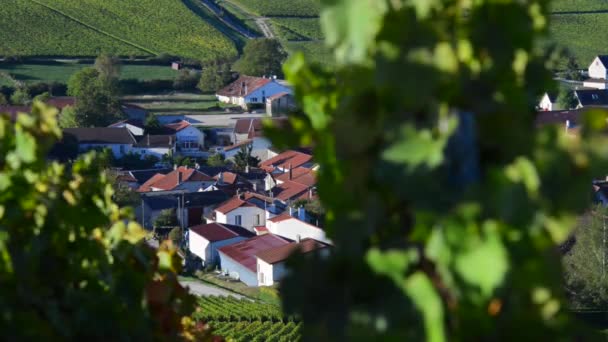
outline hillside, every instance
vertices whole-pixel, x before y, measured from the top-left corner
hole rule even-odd
[[[608,53],[608,40],[606,40],[606,32],[608,32],[608,1],[602,0],[555,0],[552,4],[552,14],[550,30],[552,35],[552,40],[561,46],[569,49],[573,55],[577,57],[579,64],[585,67],[589,64],[595,55]]]
[[[234,43],[215,28],[192,12],[179,0],[3,0],[3,4],[0,8],[0,34],[3,38],[0,47],[0,56],[95,56],[102,52],[126,56],[146,56],[162,54],[168,54],[203,60],[236,56],[237,51]]]

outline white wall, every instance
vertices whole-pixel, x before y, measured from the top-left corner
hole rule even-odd
[[[606,83],[604,82],[584,81],[583,83],[583,87],[587,88],[602,89],[606,89]]]
[[[244,283],[249,286],[257,286],[257,273],[252,271],[240,264],[235,261],[221,252],[219,252],[220,261],[221,269],[227,272],[232,275],[234,273],[238,274],[240,280]]]
[[[235,217],[240,214],[241,218],[241,224],[240,226],[245,228],[254,233],[254,227],[258,225],[255,221],[255,215],[260,215],[260,222],[259,226],[266,226],[266,214],[264,210],[257,207],[240,207],[230,212],[225,215],[221,213],[216,211],[216,222],[220,223],[236,225]]]
[[[553,103],[551,102],[549,97],[547,93],[545,93],[539,104],[539,106],[540,110],[545,111],[552,111],[553,109]]]
[[[332,243],[326,236],[325,232],[321,229],[312,225],[294,218],[290,219],[279,222],[268,221],[266,226],[271,233],[296,241],[300,236],[300,239],[310,238],[327,243]]]
[[[590,78],[605,79],[607,78],[606,71],[606,69],[601,62],[598,57],[596,57],[591,64],[588,69],[589,76]]]
[[[204,133],[200,131],[200,130],[193,126],[189,126],[189,127],[183,129],[176,133],[176,138],[178,142],[187,141],[195,141],[199,143],[202,147],[204,144]]]
[[[120,158],[124,155],[131,151],[133,145],[129,144],[79,144],[79,151],[83,152],[96,149],[110,149],[115,157]],[[121,149],[122,146],[122,151]]]
[[[209,250],[209,246],[210,242],[206,239],[191,230],[188,235],[189,237],[189,244],[188,244],[190,252],[194,254],[206,262],[210,257]]]
[[[230,103],[230,97],[218,95],[216,95],[217,98],[219,102],[226,103]]]
[[[146,155],[152,155],[156,157],[161,158],[165,155],[169,154],[170,150],[172,153],[174,152],[172,148],[162,148],[158,147],[154,148],[140,147],[134,147],[132,148],[133,152],[134,152],[142,154],[142,157]]]
[[[285,263],[281,262],[274,264],[270,264],[256,257],[257,261],[257,266],[258,286],[271,286],[275,283],[279,281],[285,276],[286,272]]]
[[[248,103],[260,103],[265,104],[267,98],[276,94],[283,92],[292,93],[291,89],[273,81],[257,89],[246,96],[245,101]]]

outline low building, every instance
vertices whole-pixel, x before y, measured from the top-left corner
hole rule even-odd
[[[142,121],[135,119],[129,119],[121,121],[120,121],[109,126],[107,127],[114,128],[126,128],[135,136],[143,136],[144,134],[144,125]]]
[[[243,75],[233,82],[217,92],[216,95],[218,101],[235,105],[245,108],[252,105],[265,105],[267,98],[280,93],[292,93],[291,88],[285,85],[285,83],[273,78],[256,77]]]
[[[186,121],[182,120],[180,121],[164,125],[167,134],[175,135],[177,144],[177,152],[184,154],[200,153],[204,147],[205,136],[203,132]]]
[[[269,159],[264,161],[260,164],[260,168],[270,173],[283,173],[288,171],[293,168],[303,167],[308,168],[313,168],[314,166],[312,154],[304,152],[292,150],[287,150]]]
[[[258,286],[257,265],[257,259],[256,254],[266,250],[287,245],[290,243],[281,237],[270,234],[264,235],[256,236],[246,240],[218,248],[218,252],[222,271],[234,278],[239,280],[249,286]]]
[[[315,240],[330,244],[333,243],[327,237],[323,229],[310,223],[306,222],[306,215],[304,210],[301,208],[293,212],[285,212],[267,220],[266,228],[268,229],[268,232],[291,240],[297,241],[309,238],[315,239]]]
[[[64,135],[69,135],[75,138],[78,143],[79,151],[82,152],[99,149],[110,149],[115,158],[120,158],[131,151],[133,146],[137,141],[130,131],[126,128],[107,128],[97,127],[95,128],[67,128],[63,130]]]
[[[171,172],[167,174],[156,174],[138,188],[138,192],[170,191],[174,191],[197,192],[202,190],[213,184],[215,181],[212,177],[196,169],[191,168],[183,166],[177,167]]]
[[[589,107],[604,107],[608,106],[608,90],[596,89],[579,89],[575,91],[575,95],[579,102],[578,108]]]
[[[557,99],[558,95],[555,93],[553,93],[545,92],[539,103],[538,108],[541,111],[552,111],[560,109],[558,104],[557,103]]]
[[[307,254],[316,251],[321,250],[324,252],[329,252],[329,245],[312,239],[301,239],[303,240],[264,250],[256,254],[257,264],[256,268],[258,280],[257,286],[272,286],[286,275],[287,271],[285,263],[288,257],[295,253]]]
[[[188,247],[191,253],[197,256],[201,262],[199,266],[215,265],[219,263],[219,256],[218,249],[224,246],[239,242],[255,236],[253,233],[239,226],[215,223],[194,226],[188,228]]]
[[[292,111],[296,109],[296,105],[295,98],[292,94],[286,92],[282,92],[275,95],[268,97],[266,101],[266,114],[273,117],[283,116],[288,114]]]
[[[237,195],[219,206],[215,210],[212,217],[208,219],[212,221],[224,224],[231,224],[243,227],[252,232],[256,226],[265,226],[266,222],[266,207],[270,205],[262,198],[254,194],[247,193]]]
[[[608,55],[597,55],[594,59],[588,68],[588,73],[590,78],[595,79],[601,79],[605,80],[608,79]]]
[[[132,151],[140,154],[143,156],[141,157],[150,155],[156,157],[160,159],[166,155],[175,155],[176,137],[173,135],[151,135],[147,134],[149,135],[142,136],[138,138],[138,142],[134,145]]]

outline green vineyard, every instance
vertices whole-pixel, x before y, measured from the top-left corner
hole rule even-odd
[[[318,16],[320,11],[320,0],[229,0],[243,7],[249,11],[258,15],[267,16],[276,16],[305,17]]]
[[[285,317],[278,306],[266,304],[245,299],[240,300],[233,297],[226,297],[208,296],[199,298],[198,307],[193,316],[195,320],[209,323],[215,335],[236,341],[272,341],[279,342],[300,341],[300,324],[291,317]]]

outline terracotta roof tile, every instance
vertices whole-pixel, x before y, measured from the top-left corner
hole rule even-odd
[[[165,177],[165,175],[163,174],[157,173],[149,179],[139,187],[138,192],[147,192],[152,191],[151,186],[153,184],[159,181]]]
[[[194,182],[213,181],[213,178],[195,169],[187,168],[182,166],[166,175],[161,175],[162,177],[155,176],[150,180],[141,186],[139,190],[140,192],[151,191],[151,188],[155,188],[167,191],[173,189],[178,186],[178,174],[182,174],[182,182]],[[154,179],[153,183],[152,179]]]
[[[289,244],[276,247],[264,250],[256,254],[256,257],[270,264],[274,264],[285,260],[293,253],[297,252],[304,253],[308,253],[318,249],[324,248],[328,247],[328,245],[310,238],[307,238],[300,241],[302,242],[293,242]]]
[[[190,231],[193,232],[211,242],[220,241],[230,239],[241,236],[249,238],[254,236],[255,234],[241,227],[237,226],[224,224],[214,223],[209,223],[211,224],[206,224],[194,226],[189,228]]]
[[[294,218],[287,212],[285,212],[281,214],[272,218],[268,219],[268,221],[270,221],[274,223],[276,223],[288,220]]]
[[[217,95],[229,97],[242,97],[246,96],[261,87],[271,82],[272,80],[268,78],[255,77],[251,76],[247,76],[243,75],[236,80],[217,92]]]
[[[253,207],[254,205],[242,200],[237,197],[233,197],[216,208],[215,211],[219,212],[223,214],[226,214],[238,208],[243,206],[248,207]]]
[[[263,234],[265,235],[256,236],[246,240],[219,248],[218,251],[222,253],[255,273],[257,270],[257,263],[256,254],[265,250],[283,246],[289,244],[287,240],[272,234]]]
[[[181,121],[164,125],[164,127],[168,128],[176,132],[178,132],[190,126],[191,124],[188,122],[184,120],[181,120]]]
[[[302,167],[299,167],[292,169],[291,174],[292,172],[291,179],[290,179],[289,171],[274,177],[274,178],[283,182],[290,180],[310,187],[316,185],[316,175],[314,170]]]
[[[286,181],[276,186],[271,190],[276,198],[282,201],[287,201],[298,198],[303,195],[307,194],[309,190],[309,187],[305,185],[291,181]]]
[[[261,168],[269,172],[271,172],[276,168],[288,169],[289,167],[296,168],[301,166],[307,163],[312,160],[312,155],[292,150],[288,150],[276,156],[265,161],[260,164],[260,168]]]
[[[230,146],[224,147],[224,151],[229,151],[240,148],[243,146],[244,146],[248,145],[252,143],[252,140],[250,139],[246,139],[248,140],[245,140],[236,144]]]

